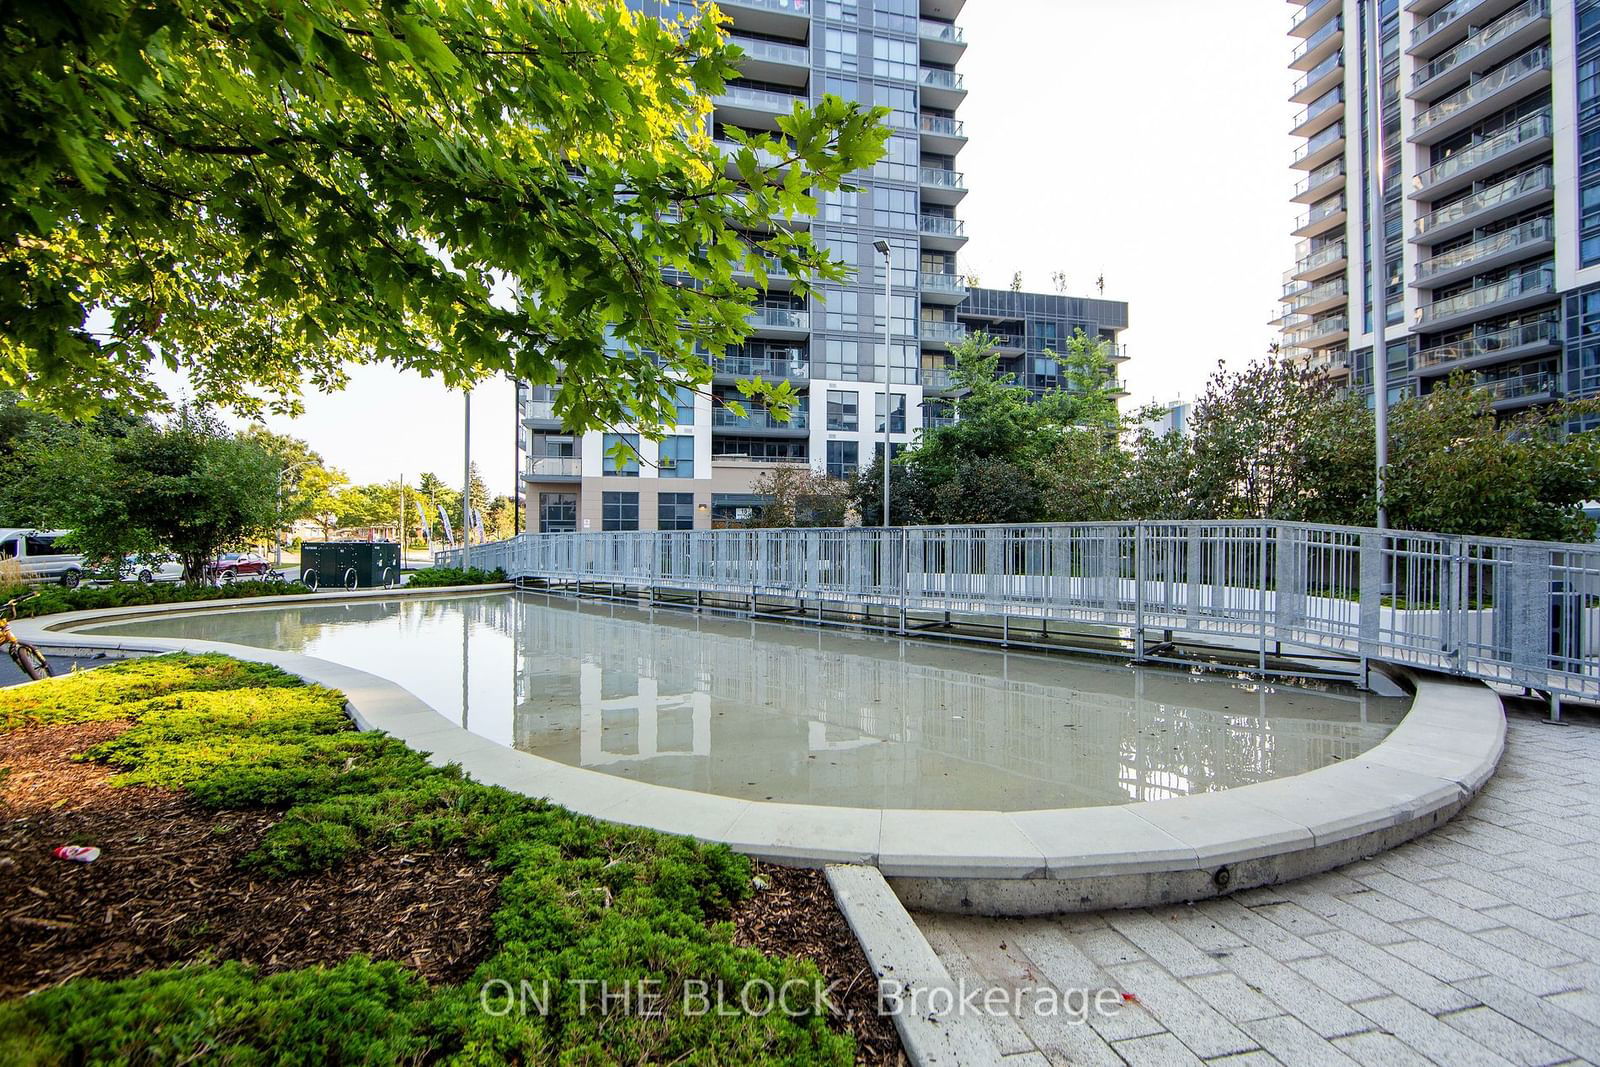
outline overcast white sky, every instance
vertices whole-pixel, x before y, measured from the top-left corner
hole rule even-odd
[[[1064,271],[1072,295],[1094,295],[1095,278],[1104,273],[1107,297],[1129,302],[1130,404],[1194,397],[1218,359],[1243,361],[1263,353],[1275,334],[1268,326],[1291,254],[1290,139],[1288,5],[1267,0],[969,0],[960,20],[971,43],[961,66],[970,94],[959,112],[971,141],[958,159],[971,191],[958,213],[967,220],[966,266],[987,286],[1004,287],[1019,269],[1026,288],[1052,292],[1051,275]],[[272,428],[305,438],[357,482],[380,481],[430,470],[454,484],[462,465],[461,398],[433,382],[384,368],[358,368],[344,393],[307,396],[304,417],[268,420]],[[509,492],[514,480],[513,392],[508,382],[493,382],[474,391],[473,452],[493,492]]]

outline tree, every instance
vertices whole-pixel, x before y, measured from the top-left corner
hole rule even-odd
[[[220,551],[262,539],[271,533],[276,519],[276,460],[257,443],[230,435],[213,417],[186,408],[169,425],[136,424],[123,436],[83,434],[69,443],[46,448],[32,455],[48,491],[49,506],[45,516],[51,524],[72,529],[74,546],[92,560],[118,560],[130,554],[152,557],[173,554],[183,563],[185,579],[193,584],[205,581],[207,567]]]
[[[515,529],[516,503],[512,497],[502,495],[494,498],[483,511],[485,538],[489,541],[503,540],[512,537]]]
[[[834,527],[848,525],[852,501],[852,487],[848,481],[832,478],[801,465],[775,467],[762,475],[755,483],[752,492],[767,499],[758,517],[751,525],[767,528]]]
[[[240,438],[257,444],[277,462],[278,472],[276,479],[278,508],[277,529],[279,535],[298,520],[326,514],[335,509],[334,490],[347,482],[344,472],[326,464],[322,456],[301,439],[275,433],[258,424],[252,424],[239,433]]]
[[[196,402],[246,412],[295,410],[301,385],[338,388],[350,362],[383,362],[440,376],[453,388],[502,373],[543,386],[562,378],[557,408],[573,431],[631,422],[646,432],[672,423],[677,386],[706,387],[712,371],[702,355],[744,340],[754,290],[735,282],[735,268],[750,267],[760,284],[773,260],[799,284],[845,278],[847,270],[813,245],[808,233],[770,220],[814,211],[816,194],[836,189],[883,154],[886,112],[830,97],[777,118],[777,134],[726,131],[728,156],[707,130],[708,102],[737,71],[739,52],[708,16],[669,22],[630,11],[621,0],[364,4],[322,0],[243,0],[222,6],[98,2],[8,5],[0,15],[5,162],[0,181],[0,384],[68,416],[116,404],[137,411],[161,410],[168,402],[147,370],[154,363],[187,373]],[[785,383],[758,387],[780,408],[795,396]],[[663,266],[692,281],[674,285]]]

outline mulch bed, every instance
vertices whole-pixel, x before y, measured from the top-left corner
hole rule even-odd
[[[875,1067],[903,1067],[907,1062],[891,1017],[878,1011],[877,981],[859,945],[839,911],[822,871],[757,864],[757,874],[766,884],[734,911],[735,941],[767,952],[807,959],[815,963],[833,990],[831,999],[845,1015],[842,1021],[857,1042],[857,1062]]]
[[[69,758],[126,728],[126,723],[96,723],[77,726],[28,727],[0,734],[0,977],[0,997],[10,997],[80,977],[119,978],[154,968],[210,959],[236,959],[273,971],[336,963],[358,953],[411,966],[431,982],[461,980],[492,948],[490,916],[497,905],[498,874],[456,852],[410,854],[381,851],[331,872],[272,880],[238,870],[238,860],[253,849],[278,816],[270,811],[206,811],[172,790],[111,786],[109,768]],[[102,857],[89,865],[62,861],[50,854],[60,844],[96,844]]]

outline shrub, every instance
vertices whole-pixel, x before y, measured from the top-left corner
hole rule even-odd
[[[441,587],[503,583],[508,580],[504,570],[497,569],[490,571],[477,568],[466,569],[446,567],[431,567],[412,572],[407,579],[407,585],[413,587]]]
[[[241,581],[225,586],[122,582],[102,587],[81,586],[71,590],[52,585],[44,586],[0,588],[0,603],[25,596],[16,606],[18,618],[27,618],[72,611],[282,595],[306,594],[307,590],[299,584],[279,581]]]
[[[178,1063],[201,1053],[228,1063],[554,1062],[583,1063],[649,1062],[850,1064],[854,1044],[818,1014],[695,1014],[679,994],[691,980],[736,990],[747,982],[822,981],[814,966],[734,946],[723,916],[750,891],[750,863],[724,846],[598,821],[535,798],[474,782],[454,766],[439,768],[396,739],[356,731],[343,712],[343,697],[272,668],[216,656],[175,655],[139,660],[0,692],[0,730],[28,724],[130,719],[130,728],[87,753],[119,769],[115,781],[181,788],[206,807],[284,809],[245,865],[267,876],[303,874],[350,862],[375,849],[429,850],[456,846],[502,873],[494,950],[466,983],[429,990],[404,968],[361,960],[265,977],[236,963],[200,964],[111,982],[79,980],[0,1006],[0,1063]],[[659,982],[664,1013],[655,1017],[581,1009],[578,983],[637,984]],[[550,991],[544,1010],[496,1016],[483,1011],[479,991],[491,981]]]

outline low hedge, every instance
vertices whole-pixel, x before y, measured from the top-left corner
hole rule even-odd
[[[307,590],[302,584],[280,581],[259,581],[245,580],[222,586],[155,583],[122,582],[101,587],[80,586],[74,590],[52,585],[0,589],[0,603],[23,597],[16,607],[18,618],[27,618],[70,611],[295,594],[304,594]]]
[[[112,981],[81,979],[0,1005],[0,1062],[47,1064],[177,1063],[199,1058],[235,1064],[524,1063],[850,1064],[854,1043],[817,1012],[699,1013],[679,994],[690,981],[736,989],[750,982],[823,984],[814,965],[735,946],[723,915],[750,891],[750,863],[725,847],[598,821],[520,794],[474,782],[455,767],[437,768],[397,739],[352,728],[340,693],[306,684],[273,668],[217,656],[174,655],[133,661],[0,692],[0,730],[24,725],[130,719],[129,729],[85,754],[119,769],[118,781],[181,789],[208,808],[270,807],[284,814],[245,862],[256,878],[326,870],[387,844],[412,850],[456,846],[503,873],[491,955],[465,983],[432,987],[403,966],[354,957],[339,965],[264,975],[237,962],[203,963]],[[660,982],[662,1014],[602,1013],[582,1006],[583,991]],[[481,991],[501,984],[550,992],[539,1011],[485,1011]]]
[[[409,587],[439,587],[503,583],[508,580],[504,571],[499,569],[487,570],[476,568],[464,569],[447,567],[431,567],[411,572],[406,580]]]

